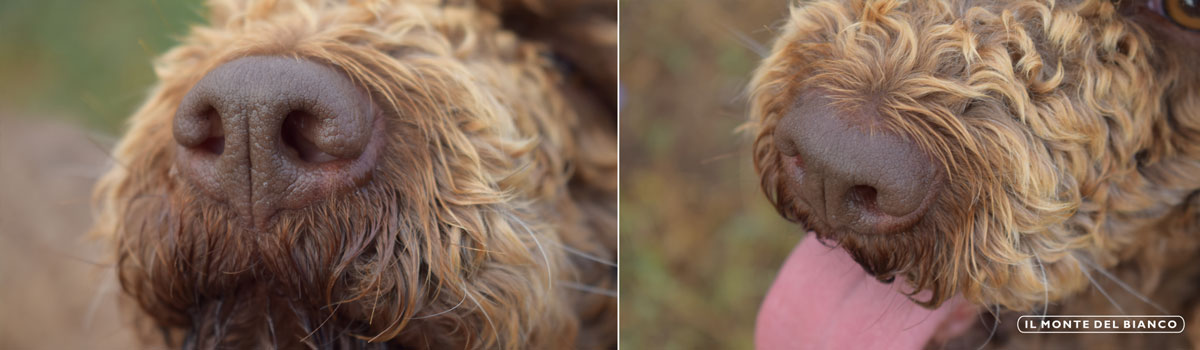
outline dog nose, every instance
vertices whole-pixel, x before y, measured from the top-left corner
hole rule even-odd
[[[941,172],[915,144],[895,134],[882,129],[877,115],[864,109],[835,105],[826,95],[809,93],[802,96],[795,108],[780,120],[775,132],[776,146],[791,163],[788,167],[797,196],[809,208],[811,215],[823,216],[827,225],[866,234],[883,234],[908,230],[922,218],[941,187]]]
[[[366,92],[354,85],[348,77],[331,67],[303,59],[271,56],[254,56],[234,60],[212,69],[185,95],[175,114],[172,132],[179,149],[176,159],[179,173],[206,194],[229,205],[253,229],[264,229],[279,210],[301,208],[339,193],[355,189],[369,181],[376,161],[383,124]]]

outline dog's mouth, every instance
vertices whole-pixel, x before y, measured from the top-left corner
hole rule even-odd
[[[759,314],[755,340],[761,349],[812,348],[821,349],[866,348],[918,349],[930,344],[941,344],[967,331],[977,322],[978,310],[959,295],[939,297],[927,290],[914,294],[913,285],[905,276],[911,272],[930,268],[940,256],[918,253],[916,247],[932,244],[938,230],[932,221],[923,222],[927,216],[940,216],[938,196],[945,185],[940,171],[933,172],[926,191],[913,198],[915,210],[904,216],[893,216],[878,213],[878,193],[865,187],[850,188],[844,197],[848,207],[858,205],[859,211],[831,210],[825,205],[828,193],[814,193],[812,188],[806,188],[805,163],[784,168],[783,191],[788,191],[787,216],[808,230],[804,239],[788,258],[767,295]],[[856,221],[872,224],[854,226],[855,220],[844,217],[855,213],[865,213],[866,219]],[[920,305],[918,299],[939,305],[931,308]],[[924,288],[932,287],[925,280]]]
[[[905,289],[907,283],[883,283],[861,269],[844,249],[825,247],[811,230],[788,258],[768,293],[759,313],[756,328],[756,344],[758,349],[788,349],[797,348],[820,349],[872,348],[917,349],[931,343],[940,343],[963,333],[974,325],[978,312],[974,306],[960,297],[954,297],[933,310],[924,308],[911,301]]]

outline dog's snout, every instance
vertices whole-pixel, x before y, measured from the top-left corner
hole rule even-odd
[[[865,109],[836,105],[822,94],[810,93],[803,95],[796,107],[779,121],[775,134],[775,140],[782,154],[790,160],[789,170],[798,195],[812,214],[822,218],[832,227],[868,234],[892,233],[909,229],[923,217],[942,186],[940,171],[917,145],[902,137],[880,127],[878,117]]]
[[[253,227],[264,228],[278,210],[299,208],[327,198],[336,193],[356,188],[367,182],[374,168],[381,137],[382,122],[366,92],[354,85],[348,77],[331,67],[298,58],[261,56],[240,58],[221,65],[210,71],[185,95],[174,116],[173,135],[180,147],[177,157],[178,169],[182,176],[211,196],[226,203]]]

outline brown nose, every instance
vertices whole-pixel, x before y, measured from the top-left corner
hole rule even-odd
[[[907,230],[917,223],[926,212],[941,186],[940,171],[916,145],[897,135],[879,128],[878,115],[858,111],[867,109],[836,106],[822,93],[808,93],[803,95],[795,108],[781,119],[775,132],[776,145],[791,162],[788,166],[798,196],[815,216],[822,217],[832,227],[865,234],[881,234]]]
[[[176,112],[172,133],[180,148],[177,163],[180,174],[205,193],[228,204],[253,229],[264,229],[278,210],[304,207],[338,193],[354,189],[369,181],[377,156],[381,136],[382,122],[366,93],[352,83],[348,77],[333,68],[303,59],[265,56],[241,58],[221,65],[207,73],[185,96]]]

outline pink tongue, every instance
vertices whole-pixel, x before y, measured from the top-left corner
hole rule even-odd
[[[869,275],[842,249],[825,247],[810,232],[789,257],[767,295],[758,315],[755,340],[757,349],[843,349],[866,348],[921,349],[948,318],[962,318],[962,312],[951,312],[969,305],[958,296],[935,310],[925,309],[909,300],[899,289],[905,284],[899,278],[892,284],[884,284]]]

